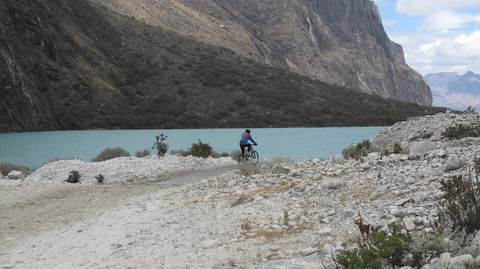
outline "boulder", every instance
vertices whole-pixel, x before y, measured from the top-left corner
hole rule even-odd
[[[291,171],[289,170],[291,169],[287,168],[277,165],[276,165],[271,169],[271,173],[274,174],[287,174]]]
[[[436,150],[436,144],[432,142],[424,141],[420,142],[412,142],[409,148],[409,153],[412,154],[423,154],[431,151]]]
[[[25,179],[25,174],[22,172],[14,170],[13,170],[6,176],[10,179],[17,180],[21,180]]]
[[[450,253],[446,252],[441,254],[440,255],[438,262],[437,260],[437,265],[443,267],[443,268],[447,268],[450,263],[451,259],[451,257]]]
[[[448,158],[443,168],[443,171],[446,172],[456,170],[466,165],[466,161],[462,158],[457,157],[459,156],[453,155]]]
[[[321,184],[321,186],[325,189],[339,189],[345,186],[346,184],[345,182],[339,179],[324,179]]]
[[[474,259],[470,254],[464,254],[466,255],[461,255],[453,258],[451,259],[449,264],[448,269],[463,269],[472,268],[469,266],[473,263]]]

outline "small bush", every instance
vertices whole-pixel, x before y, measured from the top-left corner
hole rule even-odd
[[[165,141],[168,137],[162,133],[157,136],[155,136],[156,138],[156,142],[154,142],[154,146],[151,148],[156,150],[158,156],[163,156],[167,153],[169,146]]]
[[[29,174],[32,170],[28,167],[25,166],[8,163],[0,163],[0,173],[5,176],[6,176],[12,171],[19,171],[24,173],[25,174]]]
[[[480,183],[476,180],[474,181],[471,177],[465,178],[460,175],[451,177],[447,180],[441,180],[440,182],[443,193],[443,202],[440,206],[438,212],[438,227],[440,231],[447,227],[454,232],[458,232],[464,230],[468,235],[480,229]]]
[[[362,234],[363,238],[358,243],[358,247],[350,250],[344,250],[339,252],[336,257],[336,261],[340,268],[353,269],[368,268],[372,269],[391,268],[397,268],[407,265],[414,266],[416,261],[416,256],[411,254],[413,240],[410,234],[402,232],[399,226],[394,223],[388,225],[387,230],[383,230],[375,229],[369,225],[364,223],[360,220],[357,224]]]
[[[226,157],[231,156],[227,153],[221,153],[221,154],[213,150],[213,149],[208,143],[204,143],[199,139],[197,143],[193,143],[191,147],[187,150],[182,149],[178,150],[171,150],[170,153],[176,155],[187,156],[191,155],[192,156],[205,158],[210,157],[217,158],[222,157]]]
[[[443,133],[444,137],[448,137],[452,138],[459,139],[467,137],[478,137],[480,134],[479,129],[477,128],[467,126],[467,127],[461,124],[447,128],[445,132]]]
[[[395,143],[393,146],[393,153],[396,154],[404,153],[404,151],[399,143]]]
[[[117,148],[108,148],[104,149],[101,153],[94,158],[93,157],[92,161],[97,162],[103,161],[119,157],[126,157],[130,156],[130,153],[124,149],[119,147],[115,147]]]
[[[351,145],[342,151],[342,154],[346,159],[351,158],[358,159],[362,157],[367,155],[372,152],[372,145],[370,141],[368,140],[364,140],[364,141],[355,145]]]
[[[69,175],[66,181],[66,182],[71,183],[79,183],[80,181],[81,176],[78,171],[74,170],[72,170]]]
[[[135,155],[137,158],[141,158],[145,157],[150,156],[150,150],[148,149],[143,149],[145,150],[140,150],[136,151]]]
[[[208,157],[213,153],[213,149],[208,143],[204,143],[199,139],[197,143],[193,143],[189,151],[190,152],[189,156],[190,155],[197,157],[207,158]]]
[[[101,184],[103,184],[105,179],[103,175],[101,174],[98,175],[94,177],[96,178],[98,183]]]

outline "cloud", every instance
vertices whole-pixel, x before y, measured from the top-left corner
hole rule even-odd
[[[452,10],[459,9],[467,7],[480,7],[480,1],[476,0],[420,0],[398,0],[396,8],[397,12],[403,14],[411,16],[428,16],[435,13],[447,10]]]
[[[397,0],[396,5],[396,13],[408,16],[398,17],[404,19],[398,23],[406,28],[402,32],[402,28],[396,27],[397,32],[389,33],[390,38],[403,46],[407,63],[422,74],[441,72],[451,72],[462,73],[469,71],[480,72],[480,0]],[[413,28],[407,28],[407,25],[413,25]]]
[[[444,30],[442,31],[453,29],[458,29],[466,26],[471,23],[480,23],[480,14],[474,14],[462,13],[454,12],[450,10],[443,10],[445,11],[440,11],[432,14],[428,16],[424,22],[423,26],[428,29],[433,30]]]
[[[451,72],[464,73],[468,71],[473,71],[480,70],[480,30],[469,33],[448,32],[446,33],[433,33],[429,35],[406,33],[391,37],[392,39],[399,43],[404,47],[405,55],[407,63],[418,71],[423,74],[441,72]]]
[[[480,0],[458,0],[454,1],[448,0],[424,0],[420,1],[416,0],[398,0],[396,7],[396,12],[402,14],[414,17],[424,17],[425,19],[422,25],[425,30],[442,31],[446,31],[456,29],[461,29],[467,27],[473,28],[472,25],[476,23],[480,23]]]

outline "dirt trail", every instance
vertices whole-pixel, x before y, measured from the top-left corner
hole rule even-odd
[[[231,165],[188,172],[170,177],[161,181],[152,181],[146,180],[104,185],[61,184],[32,182],[13,186],[0,186],[0,239],[2,243],[0,249],[0,255],[10,244],[34,234],[55,229],[64,226],[73,226],[76,222],[97,217],[106,211],[125,205],[132,197],[147,195],[161,189],[186,185],[211,177],[220,175],[234,169],[236,165]]]

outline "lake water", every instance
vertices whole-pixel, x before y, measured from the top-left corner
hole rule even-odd
[[[199,138],[203,143],[208,143],[219,153],[225,152],[230,153],[239,149],[238,143],[243,129],[183,129],[181,130],[135,130],[63,131],[16,133],[0,133],[0,162],[5,162],[23,165],[34,168],[38,167],[53,159],[78,158],[89,161],[107,147],[122,147],[134,155],[137,150],[150,149],[155,141],[155,136],[162,133],[168,136],[165,142],[169,144],[169,150],[189,149]],[[252,129],[252,136],[258,144],[256,148],[260,155],[260,159],[269,159],[275,156],[283,156],[299,161],[318,158],[323,158],[338,154],[349,145],[374,137],[383,127],[334,127],[330,128],[266,128]]]

